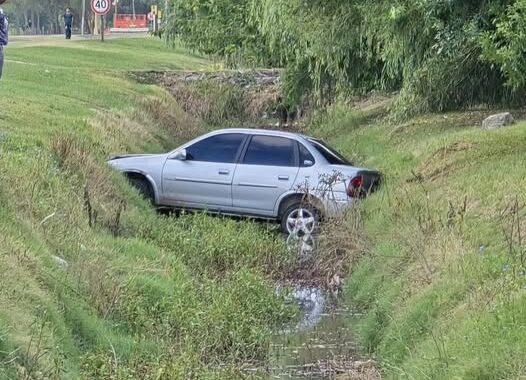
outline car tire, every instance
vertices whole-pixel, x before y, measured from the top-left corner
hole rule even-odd
[[[150,204],[155,205],[155,198],[153,190],[150,184],[146,179],[142,178],[141,178],[131,177],[133,178],[129,178],[130,183],[133,187],[139,191],[139,192]]]
[[[316,234],[319,230],[321,217],[321,213],[314,206],[301,202],[295,202],[285,209],[282,215],[280,223],[280,227],[283,232],[290,235],[297,235],[302,236]]]

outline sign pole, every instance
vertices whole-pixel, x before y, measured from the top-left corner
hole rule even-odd
[[[117,23],[118,15],[118,0],[115,0],[114,4],[115,6],[113,21],[113,26],[115,27]]]
[[[95,20],[99,20],[96,16],[100,16],[100,26],[101,42],[104,42],[104,27],[105,29],[104,20],[104,16],[110,12],[112,2],[109,0],[91,0],[91,7],[94,14],[95,14]]]
[[[104,16],[102,15],[100,16],[101,24],[101,42],[104,42]]]
[[[83,0],[82,3],[82,10],[81,23],[81,35],[84,36],[85,32],[85,22],[86,4],[86,0]]]

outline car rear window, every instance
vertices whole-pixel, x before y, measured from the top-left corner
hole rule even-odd
[[[307,139],[313,147],[327,160],[329,164],[334,165],[343,165],[352,166],[352,163],[334,149],[327,144],[320,140],[316,139]]]

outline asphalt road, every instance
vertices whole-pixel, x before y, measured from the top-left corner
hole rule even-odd
[[[40,43],[45,44],[51,42],[56,42],[62,40],[66,42],[64,35],[60,34],[61,35],[11,35],[9,38],[9,43],[12,44],[24,43],[28,44],[33,45]],[[143,38],[149,36],[149,33],[141,32],[121,32],[117,33],[105,33],[105,39],[132,38]],[[96,40],[100,39],[100,35],[86,35],[82,36],[78,34],[73,34],[71,40]]]

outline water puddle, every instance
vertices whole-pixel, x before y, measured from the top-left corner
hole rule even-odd
[[[286,243],[290,250],[296,251],[299,254],[300,258],[308,258],[312,256],[315,252],[317,245],[316,237],[309,234],[300,236],[290,234],[286,239]]]
[[[300,311],[300,317],[298,321],[277,331],[272,337],[269,356],[269,360],[264,367],[248,369],[248,372],[257,373],[258,378],[284,380],[326,380],[330,379],[343,380],[379,380],[380,376],[376,370],[374,361],[365,359],[359,356],[359,350],[354,338],[352,330],[352,320],[357,316],[356,312],[347,306],[338,296],[339,285],[333,289],[334,293],[318,286],[296,285],[292,290],[289,301],[298,304]],[[300,261],[309,262],[316,253],[318,246],[317,237],[312,235],[294,236],[285,237],[289,249],[296,251],[300,257]]]
[[[352,311],[345,307],[316,287],[296,287],[293,293],[293,297],[300,307],[301,313],[300,321],[296,324],[288,327],[274,335],[271,346],[270,360],[267,379],[307,379],[314,380],[335,379],[337,375],[350,372],[356,369],[357,351],[350,328],[351,324],[350,320],[353,315]]]

